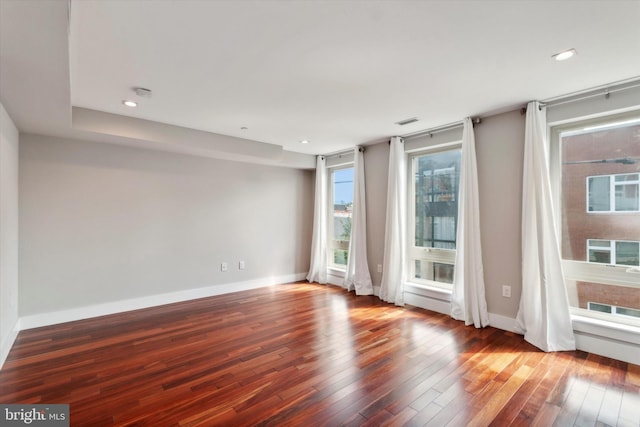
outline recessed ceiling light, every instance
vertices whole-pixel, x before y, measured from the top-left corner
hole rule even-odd
[[[310,142],[307,140],[303,140],[299,141],[301,144],[307,144]]]
[[[553,55],[551,57],[557,61],[561,61],[566,60],[576,55],[577,51],[573,48]]]
[[[123,100],[122,102],[125,106],[132,107],[137,107],[137,103],[133,101],[129,100]]]

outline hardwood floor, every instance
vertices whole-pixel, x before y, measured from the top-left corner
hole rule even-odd
[[[541,353],[520,336],[489,327],[479,330],[440,314],[409,307],[399,308],[381,302],[375,297],[356,297],[337,287],[298,283],[225,295],[20,332],[0,375],[0,403],[69,403],[72,426],[146,425],[151,426],[236,426],[253,425],[276,426],[402,426],[484,426],[489,425],[640,426],[640,367],[584,352]]]

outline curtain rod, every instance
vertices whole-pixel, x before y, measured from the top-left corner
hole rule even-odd
[[[596,97],[603,96],[603,94],[607,100],[611,93],[619,92],[640,87],[640,80],[636,79],[625,83],[620,83],[616,84],[589,90],[580,93],[576,93],[548,99],[540,102],[541,107],[552,108],[558,106]]]
[[[344,150],[328,154],[322,155],[325,159],[338,157],[342,157],[343,155],[352,154],[353,152],[353,147],[352,149]],[[360,146],[358,147],[357,147],[359,152],[364,152],[365,148]]]
[[[447,124],[424,130],[418,131],[403,135],[401,135],[401,138],[408,139],[426,135],[431,135],[436,134],[458,128],[463,126],[463,121],[458,121]],[[473,125],[481,123],[481,117],[471,118]]]

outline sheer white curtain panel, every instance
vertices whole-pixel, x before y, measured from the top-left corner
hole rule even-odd
[[[354,196],[352,208],[351,231],[348,254],[348,260],[345,273],[344,282],[344,287],[350,291],[355,290],[356,295],[373,295],[373,287],[368,265],[367,256],[366,221],[366,206],[365,187],[364,164],[364,156],[363,149],[356,147],[354,153]]]
[[[451,307],[451,316],[455,319],[464,321],[466,325],[474,325],[477,329],[489,325],[484,283],[479,212],[479,196],[477,178],[477,170],[474,129],[470,118],[465,118],[463,124],[463,134],[461,160],[460,183],[458,199],[458,214],[455,263]]]
[[[524,334],[525,340],[544,351],[575,350],[575,341],[572,328],[567,292],[565,286],[549,176],[546,110],[540,108],[540,104],[534,101],[529,103],[526,112],[522,215],[522,291],[517,320],[517,331]]]
[[[327,228],[328,212],[327,205],[328,201],[326,160],[324,156],[318,156],[316,164],[315,190],[314,213],[310,266],[310,270],[307,276],[308,281],[323,284],[327,284]]]
[[[385,241],[383,263],[383,272],[379,297],[383,300],[400,306],[404,306],[404,284],[406,277],[406,250],[407,208],[406,204],[407,186],[407,161],[404,146],[404,141],[399,137],[393,137],[390,143],[389,166],[386,214]]]

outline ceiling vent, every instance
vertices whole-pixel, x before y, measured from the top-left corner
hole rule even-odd
[[[399,121],[394,124],[402,126],[409,124],[417,122],[419,120],[415,117],[411,118]]]
[[[152,94],[152,91],[149,89],[139,87],[135,87],[134,90],[136,94],[137,95],[141,97],[148,98],[150,98]]]

